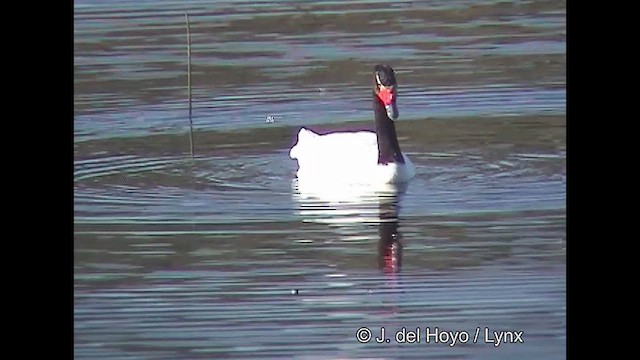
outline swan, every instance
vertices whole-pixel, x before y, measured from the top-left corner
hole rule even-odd
[[[398,87],[394,71],[390,66],[381,64],[374,67],[373,107],[375,118],[375,131],[336,132],[320,134],[303,127],[297,135],[297,142],[290,150],[289,155],[291,159],[297,160],[298,165],[297,176],[299,182],[368,184],[374,183],[383,184],[405,183],[415,176],[415,167],[409,158],[401,152],[396,133],[394,121],[399,117],[396,101]]]

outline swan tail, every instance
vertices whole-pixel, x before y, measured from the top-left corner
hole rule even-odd
[[[312,131],[303,127],[300,130],[298,134],[297,142],[291,149],[289,155],[291,159],[297,159],[300,151],[315,139],[319,136],[319,135]]]

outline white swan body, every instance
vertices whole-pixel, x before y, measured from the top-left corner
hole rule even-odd
[[[298,163],[297,177],[299,182],[370,184],[374,183],[383,184],[406,182],[415,176],[415,167],[409,158],[403,153],[404,164],[393,162],[382,164],[378,164],[378,149],[376,133],[367,131],[351,132],[338,132],[321,135],[305,128],[299,130],[297,144],[292,147],[289,154],[292,159],[296,159]]]

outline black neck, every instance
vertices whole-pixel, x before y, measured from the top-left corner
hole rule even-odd
[[[378,151],[378,164],[386,164],[394,162],[403,164],[405,162],[401,152],[396,133],[394,122],[389,118],[382,102],[374,92],[373,99],[373,105],[375,117]]]

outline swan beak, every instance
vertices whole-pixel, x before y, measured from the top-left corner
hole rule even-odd
[[[384,105],[388,116],[390,119],[395,120],[398,118],[398,110],[396,104],[396,96],[395,91],[393,87],[386,87],[382,85],[378,85],[377,94],[380,99]]]
[[[386,111],[389,118],[393,120],[395,120],[397,119],[399,114],[398,111],[395,101],[392,102],[394,103],[385,106]]]

